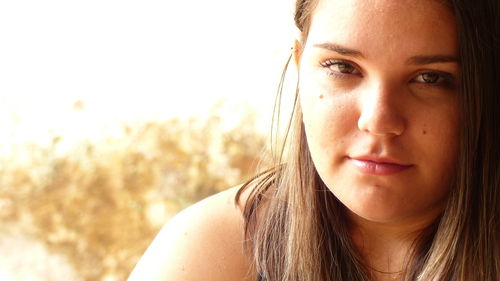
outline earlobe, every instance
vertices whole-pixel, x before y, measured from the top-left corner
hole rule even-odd
[[[299,68],[300,59],[302,52],[302,48],[301,43],[297,40],[295,40],[294,43],[293,54],[294,62],[297,68],[297,71]]]

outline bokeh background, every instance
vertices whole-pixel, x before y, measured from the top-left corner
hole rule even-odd
[[[284,64],[290,54],[294,36],[292,0],[189,0],[185,1],[117,0],[18,0],[0,2],[0,281],[34,280],[99,280],[106,281],[125,280],[135,264],[162,225],[180,210],[205,197],[240,183],[255,173],[263,151],[267,150],[275,94]],[[294,70],[291,74],[284,92],[293,92]],[[285,104],[292,99],[285,95]]]

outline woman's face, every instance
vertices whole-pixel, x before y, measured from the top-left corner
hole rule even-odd
[[[348,1],[332,0],[320,0],[313,16],[309,34],[302,53],[295,52],[300,74],[300,101],[309,148],[318,173],[329,188],[342,203],[355,214],[370,221],[390,222],[423,217],[439,212],[448,193],[455,165],[458,145],[458,100],[456,86],[459,76],[459,68],[457,60],[457,37],[454,17],[450,9],[437,1],[425,0],[381,0],[377,1],[355,0]]]

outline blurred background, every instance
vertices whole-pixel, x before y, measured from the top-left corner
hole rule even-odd
[[[194,0],[188,1],[118,0],[44,0],[0,1],[0,281],[34,280],[97,280],[108,281],[125,280],[137,261],[162,225],[180,210],[205,197],[240,183],[253,175],[268,143],[275,94],[284,64],[291,52],[294,37],[293,18],[293,0]],[[289,71],[290,77],[284,93],[293,92],[294,71]],[[292,99],[285,95],[285,104]]]

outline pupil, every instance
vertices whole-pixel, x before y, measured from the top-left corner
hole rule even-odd
[[[436,83],[439,78],[439,76],[437,74],[433,73],[423,73],[422,76],[423,80],[428,83]]]

